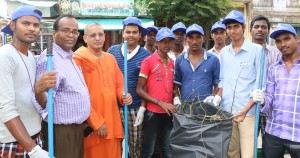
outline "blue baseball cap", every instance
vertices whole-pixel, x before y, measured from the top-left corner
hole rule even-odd
[[[170,38],[174,40],[175,38],[172,31],[168,28],[166,27],[162,27],[164,28],[161,28],[158,32],[156,36],[156,41],[158,41],[158,42],[166,38]]]
[[[213,25],[211,29],[211,33],[212,33],[218,29],[221,29],[226,30],[226,26],[224,24],[223,25],[221,21],[216,22],[214,25]]]
[[[147,35],[150,31],[142,26],[142,24],[141,20],[136,17],[127,17],[123,22],[123,26],[126,26],[130,24],[134,24],[136,25],[140,28],[142,32],[142,36],[143,36]]]
[[[185,34],[186,30],[186,26],[181,22],[177,22],[179,23],[174,24],[171,29],[172,32],[179,31],[184,32]]]
[[[289,24],[279,23],[278,25],[270,35],[271,38],[275,39],[277,35],[283,34],[286,33],[290,33],[294,35],[296,35],[297,34],[294,28],[294,27]]]
[[[232,12],[231,10],[227,16],[226,16],[222,22],[224,24],[226,24],[228,21],[233,20],[243,24],[245,24],[245,19],[242,13],[236,10],[232,10]]]
[[[186,32],[186,36],[188,36],[192,33],[199,33],[203,36],[204,36],[204,32],[202,27],[200,25],[196,24],[193,24],[187,28]]]
[[[151,30],[152,31],[156,33],[158,32],[158,28],[156,26],[152,25],[148,27],[147,28],[145,28],[149,30],[149,34]]]
[[[42,18],[42,12],[37,8],[33,6],[31,6],[25,5],[27,6],[23,6],[16,8],[12,14],[11,20],[13,21],[14,20],[23,16],[33,16],[39,19],[40,22]],[[13,32],[10,27],[9,24],[5,26],[1,31],[10,35],[13,35]]]

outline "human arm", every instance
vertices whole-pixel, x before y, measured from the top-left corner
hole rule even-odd
[[[43,74],[42,75],[40,79],[35,83],[34,88],[35,93],[35,97],[37,101],[41,106],[44,109],[46,106],[47,102],[47,98],[46,91],[56,86],[56,77],[57,71],[53,71],[51,72],[47,72]]]
[[[139,96],[143,99],[148,102],[151,102],[162,107],[166,112],[169,116],[172,113],[176,113],[177,111],[176,107],[172,104],[164,102],[161,101],[155,98],[150,95],[145,91],[145,87],[146,85],[147,79],[143,77],[139,77],[136,91]]]
[[[0,67],[1,71],[0,72],[0,122],[4,124],[7,129],[14,138],[17,141],[24,147],[26,151],[32,151],[33,148],[37,146],[37,145],[31,138],[21,119],[20,118],[20,114],[17,106],[15,93],[16,94],[16,90],[15,85],[16,87],[15,80],[17,78],[14,78],[17,67],[16,64],[17,60],[12,55],[5,52],[0,52]],[[32,93],[31,89],[28,91],[21,91],[26,93],[25,96],[31,95]],[[15,52],[8,52],[13,54]],[[27,108],[25,105],[23,108]],[[44,156],[40,158],[45,158]]]

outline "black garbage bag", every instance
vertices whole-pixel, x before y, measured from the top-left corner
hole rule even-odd
[[[175,114],[173,118],[173,127],[170,138],[171,144],[171,152],[172,158],[226,158],[229,144],[231,138],[232,126],[232,115],[224,111],[210,103],[196,102],[194,103],[183,103],[182,106],[178,107],[178,114]]]

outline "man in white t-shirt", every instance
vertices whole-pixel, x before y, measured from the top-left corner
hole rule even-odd
[[[42,16],[42,12],[35,7],[31,6],[21,6],[13,12],[10,24],[3,28],[2,31],[8,34],[13,35],[13,39],[11,43],[0,47],[0,126],[0,157],[3,158],[28,157],[33,158],[49,158],[48,153],[41,148],[42,143],[40,134],[41,126],[41,118],[37,111],[31,102],[31,98],[34,93],[36,66],[34,57],[29,50],[30,44],[34,42],[39,35],[40,29],[39,27]],[[55,86],[56,80],[55,76],[56,72],[52,72],[44,74],[47,80],[40,80],[44,85],[45,90],[54,86]]]

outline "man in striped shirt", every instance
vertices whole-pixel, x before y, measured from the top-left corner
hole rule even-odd
[[[56,77],[57,77],[56,85],[53,89],[54,117],[54,144],[55,152],[54,154],[56,158],[83,158],[84,123],[90,115],[91,109],[89,92],[81,70],[72,59],[73,53],[72,48],[75,44],[79,35],[78,28],[78,23],[73,15],[65,14],[57,18],[53,26],[53,35],[54,39],[53,48],[53,69],[57,71]],[[44,139],[47,143],[47,120],[47,109],[46,105],[47,103],[46,92],[37,90],[36,93],[45,95],[38,95],[41,97],[33,97],[32,100],[36,108],[43,118],[42,131],[45,135]],[[46,55],[47,51],[46,49],[40,56],[37,61],[37,66],[36,79],[43,78],[42,74],[47,71],[47,59]],[[44,85],[43,84],[36,86],[36,89],[40,89]]]
[[[270,37],[274,39],[277,47],[282,54],[282,58],[269,68],[268,72],[266,94],[261,90],[255,90],[253,93],[253,99],[255,102],[260,101],[264,106],[260,111],[264,113],[270,112],[267,120],[263,147],[264,151],[264,157],[268,158],[283,157],[285,150],[288,150],[292,158],[300,158],[300,151],[299,153],[300,146],[300,98],[300,62],[299,35],[297,35],[295,30],[290,24],[278,24],[277,28],[271,33]]]
[[[136,94],[136,88],[138,80],[138,76],[140,71],[140,66],[143,59],[150,55],[150,52],[137,44],[142,34],[148,34],[149,30],[145,29],[142,25],[141,20],[135,17],[127,17],[123,22],[123,36],[124,40],[128,42],[128,62],[127,60],[128,68],[128,91],[132,96],[133,102],[128,108],[128,124],[129,146],[129,152],[130,158],[141,158],[142,140],[142,126],[140,126],[143,121],[145,109],[141,104],[142,104],[141,98]],[[119,44],[113,46],[108,49],[108,52],[112,54],[116,59],[120,70],[124,73],[124,44]],[[122,122],[124,119],[123,107],[119,102],[119,108],[121,116]]]

